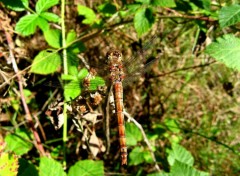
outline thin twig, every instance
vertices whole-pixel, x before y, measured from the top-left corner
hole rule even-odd
[[[109,110],[110,108],[109,103],[110,105],[109,101],[110,103],[110,93],[112,90],[112,85],[109,90],[109,92],[106,104],[105,115],[105,123],[106,139],[107,145],[106,149],[106,153],[108,156],[110,149],[111,145],[110,138],[110,114]]]
[[[169,75],[176,72],[183,71],[191,69],[199,68],[208,66],[216,62],[217,61],[213,61],[205,64],[201,64],[188,67],[184,67],[179,69],[175,69],[171,71],[159,74],[152,77],[150,78],[155,78],[164,76]]]
[[[24,109],[24,110],[26,114],[26,120],[28,125],[32,132],[34,136],[35,142],[34,141],[35,146],[39,151],[41,155],[45,156],[45,151],[42,144],[39,136],[35,127],[34,126],[33,120],[31,115],[30,111],[26,102],[26,99],[24,95],[23,89],[22,78],[20,74],[18,74],[19,72],[18,68],[13,52],[14,44],[11,37],[10,33],[8,33],[5,29],[4,31],[7,41],[9,48],[9,52],[11,61],[14,71],[16,74],[18,80],[20,95],[21,99]]]
[[[130,114],[125,111],[124,110],[124,115],[138,127],[141,132],[145,142],[147,145],[152,157],[153,161],[154,161],[156,170],[159,172],[161,171],[157,163],[157,162],[156,158],[152,149],[152,147],[148,139],[147,138],[147,137],[141,125],[141,124],[138,123],[135,119],[130,116]]]

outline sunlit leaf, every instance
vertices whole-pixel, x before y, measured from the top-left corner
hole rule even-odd
[[[233,5],[229,6],[227,6],[223,7],[220,11],[219,14],[219,21],[221,28],[222,28],[233,25],[239,22],[240,22],[240,5],[236,4]]]
[[[41,157],[40,160],[39,172],[39,176],[66,176],[66,173],[65,173],[63,168],[61,164],[54,160],[50,158],[45,157]]]
[[[59,22],[60,21],[60,17],[57,15],[53,13],[47,12],[43,12],[39,15],[42,17],[51,22]]]
[[[67,34],[66,43],[69,44],[75,40],[77,39],[77,35],[75,31],[74,30],[70,30]]]
[[[23,17],[17,22],[15,30],[19,33],[24,36],[30,35],[34,33],[36,29],[37,25],[38,15],[36,14],[29,14],[31,15],[27,15]]]
[[[173,0],[154,0],[150,3],[153,5],[159,6],[162,7],[176,7],[175,1]]]
[[[17,129],[15,133],[13,134],[8,134],[5,138],[7,145],[6,149],[12,151],[18,155],[22,155],[28,152],[33,146],[29,141],[29,135],[26,131],[26,130],[21,129]]]
[[[31,67],[30,72],[38,74],[42,74],[46,75],[47,74],[54,73],[61,65],[61,58],[59,54],[55,52],[44,50],[43,50],[35,57]]]
[[[0,175],[3,176],[16,176],[18,172],[18,158],[15,154],[4,152],[2,154],[1,152],[0,159]]]
[[[37,18],[37,24],[42,31],[44,32],[49,30],[49,26],[48,21],[40,16]]]
[[[112,15],[117,12],[117,9],[115,5],[111,3],[103,3],[105,4],[100,4],[102,5],[98,6],[98,10],[102,13],[103,13],[104,16],[108,16],[108,17]]]
[[[44,36],[49,45],[54,48],[60,48],[61,46],[61,31],[56,29],[50,29],[44,32]]]
[[[239,71],[240,71],[240,39],[236,37],[233,35],[224,35],[223,37],[217,38],[216,42],[214,42],[207,46],[206,50],[204,51],[214,58],[219,61],[224,63],[227,67],[231,68],[236,69]]]
[[[78,175],[85,176],[91,175],[102,176],[104,175],[104,169],[103,162],[101,161],[85,160],[84,160],[76,162],[73,166],[70,167],[69,171],[68,176],[74,176]]]
[[[130,146],[134,146],[138,143],[137,142],[142,140],[142,135],[140,131],[137,127],[137,126],[132,123],[126,123],[126,131],[127,145]]]
[[[129,155],[130,161],[129,160],[129,165],[137,165],[143,163],[145,161],[143,153],[143,148],[139,147],[135,147],[130,153]]]
[[[84,24],[90,24],[94,23],[95,19],[96,21],[96,16],[94,11],[92,9],[82,5],[78,5],[78,14],[83,16],[86,18],[81,22]]]
[[[76,97],[80,95],[82,87],[81,85],[82,83],[77,80],[78,81],[73,80],[69,82],[64,84],[64,96],[67,101],[69,101],[76,98]],[[77,88],[76,85],[79,84],[79,85]]]
[[[190,152],[188,151],[183,147],[177,144],[175,144],[172,146],[172,150],[169,151],[168,160],[169,164],[172,166],[176,160],[177,160],[190,166],[193,166],[194,160],[194,159]]]
[[[208,173],[196,170],[195,168],[188,165],[184,163],[178,161],[177,160],[171,168],[170,167],[170,172],[171,176],[209,176],[209,174]]]
[[[203,9],[210,10],[211,4],[211,0],[195,0],[191,2],[193,3],[198,7]]]
[[[59,0],[38,0],[36,4],[36,12],[39,14],[44,11],[45,11],[55,5],[58,4]]]
[[[136,13],[134,17],[134,26],[138,34],[138,36],[142,36],[145,33],[150,30],[154,22],[154,18],[152,10],[149,8],[143,8],[139,9]]]

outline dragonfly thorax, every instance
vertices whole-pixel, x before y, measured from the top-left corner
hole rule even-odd
[[[123,65],[114,65],[110,66],[110,79],[112,82],[113,83],[118,82],[122,82],[125,76],[122,66]]]
[[[112,50],[107,53],[107,62],[109,65],[110,76],[110,80],[113,82],[111,83],[122,82],[124,78],[125,73],[124,75],[122,60],[122,53],[120,51],[116,50]]]

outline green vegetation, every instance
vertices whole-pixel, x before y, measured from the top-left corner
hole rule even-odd
[[[240,7],[235,1],[181,0],[90,1],[85,4],[81,1],[40,0],[36,1],[22,0],[0,0],[0,58],[0,131],[0,175],[42,176],[79,175],[121,175],[178,176],[239,175],[240,161],[239,145],[240,131],[239,109],[240,47],[239,31]],[[121,51],[127,66],[133,63],[140,65],[142,60],[155,61],[145,70],[141,70],[144,75],[140,80],[126,76],[126,88],[124,89],[125,123],[128,152],[128,166],[121,166],[121,155],[119,150],[118,129],[117,120],[110,105],[110,89],[105,89],[109,78],[106,68],[106,53],[112,46]],[[97,73],[88,66],[98,67]],[[64,97],[61,101],[58,96]],[[129,70],[135,70],[131,66]]]

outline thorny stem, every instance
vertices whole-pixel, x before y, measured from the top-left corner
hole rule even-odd
[[[67,58],[66,44],[65,33],[65,4],[65,0],[62,0],[61,3],[61,24],[62,36],[63,54],[63,60],[64,74],[68,75]],[[67,131],[67,105],[68,104],[64,103],[63,110],[64,121],[63,126],[63,151],[64,155],[63,166],[66,167],[66,151],[67,153],[66,144],[67,140],[68,142]]]
[[[35,127],[34,126],[33,120],[31,115],[30,111],[26,102],[26,99],[24,95],[23,89],[22,78],[20,74],[18,74],[19,72],[18,68],[13,52],[14,44],[10,35],[10,33],[8,33],[3,27],[7,41],[9,47],[10,59],[15,73],[18,80],[20,95],[24,110],[26,114],[26,120],[28,125],[34,136],[35,141],[34,143],[35,147],[39,150],[40,154],[40,155],[45,156],[45,151],[42,144],[39,136]],[[0,26],[2,25],[0,21]]]
[[[130,116],[130,114],[125,111],[124,110],[124,115],[138,127],[141,132],[145,142],[147,145],[152,157],[153,161],[154,161],[156,170],[159,172],[161,171],[157,163],[157,162],[156,158],[152,149],[152,147],[148,139],[147,138],[147,137],[141,125],[141,124],[138,123],[135,119]]]

